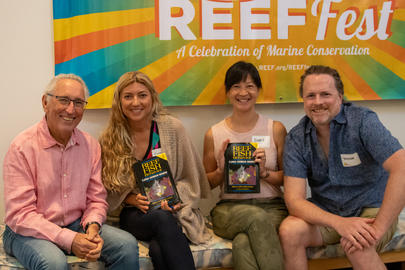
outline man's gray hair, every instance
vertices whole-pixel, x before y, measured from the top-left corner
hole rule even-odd
[[[85,100],[87,100],[89,96],[89,91],[85,83],[82,78],[77,75],[73,74],[60,74],[56,76],[48,83],[48,84],[44,92],[45,96],[47,93],[51,93],[55,90],[57,82],[61,80],[66,79],[74,80],[80,83],[82,86],[84,90]]]

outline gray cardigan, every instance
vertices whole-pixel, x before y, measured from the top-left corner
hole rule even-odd
[[[202,162],[197,152],[185,130],[181,122],[177,119],[168,115],[162,115],[157,120],[162,151],[167,155],[168,160],[182,203],[181,209],[175,214],[182,225],[183,231],[191,242],[195,244],[202,244],[209,240],[211,237],[206,228],[203,216],[200,211],[199,206],[200,198],[207,198],[210,194],[210,188]],[[132,191],[139,194],[137,187],[133,190],[129,187],[120,193],[113,193],[109,192],[107,200],[110,206],[110,211],[109,215],[117,217],[122,209],[122,205],[125,198]],[[134,176],[127,176],[132,178]]]

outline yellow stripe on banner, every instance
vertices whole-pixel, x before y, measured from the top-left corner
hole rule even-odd
[[[369,44],[370,49],[371,53],[370,56],[378,62],[383,65],[404,80],[405,80],[405,63],[404,63],[400,60],[381,50],[371,44]]]
[[[116,82],[93,95],[89,97],[88,102],[88,106],[87,104],[86,109],[96,109],[107,108],[111,108]]]
[[[201,92],[197,98],[193,101],[192,105],[203,105],[210,104],[219,91],[223,90],[225,93],[225,87],[221,87],[224,85],[224,81],[226,72],[231,65],[235,62],[235,58],[229,57],[229,59],[219,70],[216,74],[209,82],[206,86]]]
[[[155,11],[154,8],[147,8],[143,9],[137,9],[100,13],[96,13],[77,16],[70,18],[54,20],[54,42],[67,39],[77,36],[97,31],[119,27],[138,23],[153,20],[155,15]]]
[[[148,75],[148,76],[152,81],[166,71],[174,66],[185,59],[181,58],[177,58],[177,54],[175,50],[167,55],[146,66],[139,70],[140,71]],[[88,105],[85,107],[88,109],[107,108],[111,108],[112,101],[116,84],[116,82],[93,95],[89,97],[88,101]],[[188,44],[192,45],[198,41],[194,41]],[[166,69],[162,69],[163,66]]]
[[[345,76],[344,72],[340,72],[340,75],[343,82],[344,80],[344,94],[350,101],[357,100],[364,100],[364,97],[357,91],[355,86],[353,85],[351,80]],[[340,57],[339,55],[338,57]]]
[[[394,20],[398,20],[405,21],[405,9],[397,9],[394,11],[393,18]]]
[[[152,81],[163,73],[170,69],[181,61],[184,61],[185,58],[181,57],[177,58],[177,53],[176,51],[172,51],[172,52],[159,59],[154,62],[153,62],[139,70],[140,71],[148,75],[148,76]],[[188,47],[197,43],[199,41],[193,41],[189,43],[188,42],[187,47]],[[166,67],[163,70],[162,67]]]

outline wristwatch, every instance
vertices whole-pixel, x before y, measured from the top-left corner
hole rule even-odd
[[[93,224],[97,224],[99,229],[97,230],[100,231],[101,227],[101,226],[98,222],[94,221],[92,222],[88,222],[85,227],[85,233],[87,233],[88,227]]]

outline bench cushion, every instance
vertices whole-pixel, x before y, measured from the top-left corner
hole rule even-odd
[[[232,267],[232,242],[221,238],[215,235],[209,227],[209,230],[213,237],[207,244],[198,246],[194,245],[190,245],[194,260],[197,268],[224,267]],[[403,210],[400,215],[397,229],[392,239],[384,248],[382,252],[386,252],[394,250],[405,250],[405,210]],[[307,255],[309,259],[326,258],[343,257],[344,253],[339,244],[324,247],[310,248],[307,249]],[[14,257],[8,255],[4,252],[2,240],[2,236],[5,226],[0,224],[0,268],[6,270],[23,269],[23,268]],[[66,256],[71,269],[104,269],[103,264],[101,263],[90,263],[78,258],[74,256]],[[148,243],[140,241],[139,244],[139,253],[141,270],[154,270],[150,259],[148,255]]]
[[[232,245],[231,241],[226,240],[214,235],[211,229],[209,229],[213,237],[206,245],[190,245],[194,260],[197,268],[222,267],[232,267],[232,253],[231,251]],[[0,268],[6,270],[24,269],[20,263],[13,257],[6,254],[3,248],[2,236],[5,226],[4,224],[0,224]],[[103,264],[99,262],[91,263],[73,256],[66,256],[71,269],[104,269]],[[139,242],[140,270],[154,270],[150,259],[148,255],[148,243],[140,241]]]

